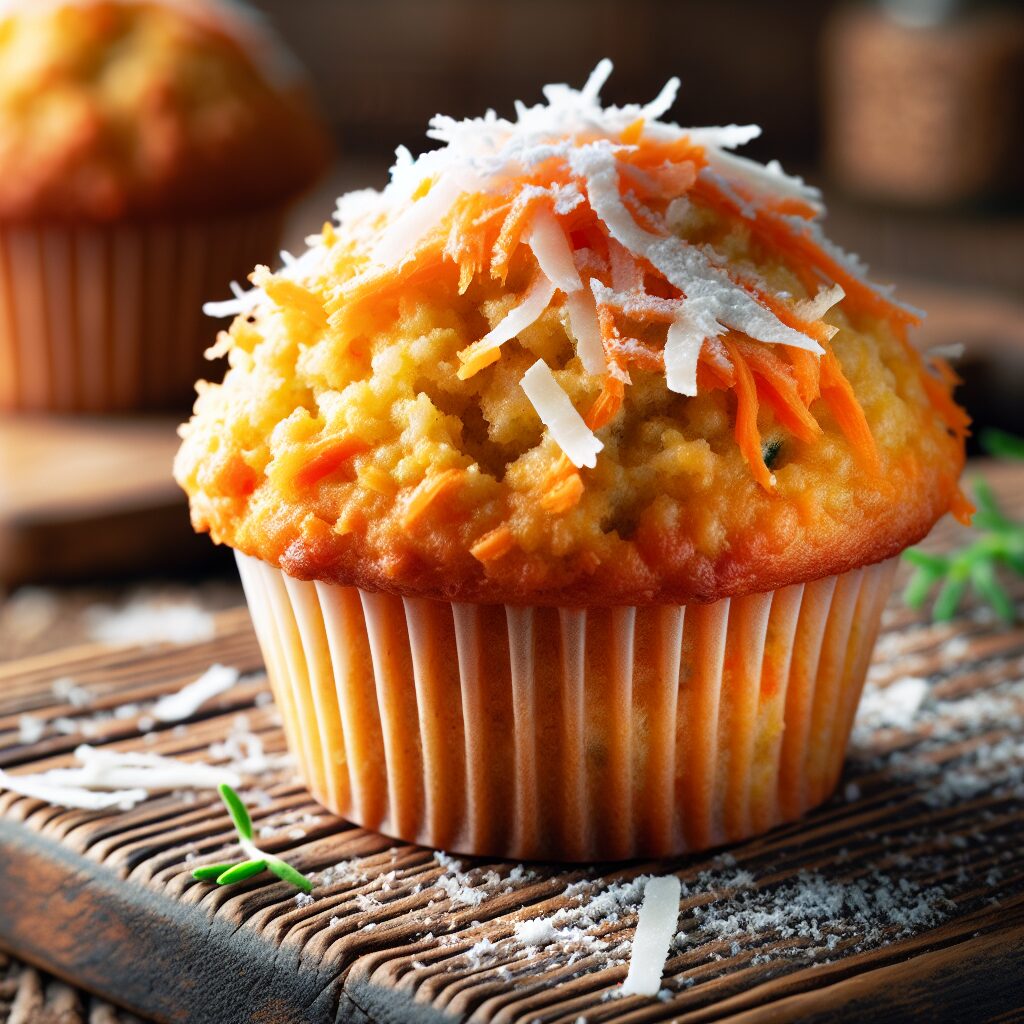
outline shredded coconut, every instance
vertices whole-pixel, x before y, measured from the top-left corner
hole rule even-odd
[[[205,789],[214,788],[223,782],[237,786],[241,780],[236,774],[225,769],[143,753],[117,751],[81,745],[74,752],[81,767],[56,769],[33,775],[14,775],[0,771],[0,787],[59,806],[93,810],[116,808],[126,810],[147,798],[150,792],[189,788]]]
[[[538,360],[525,374],[521,382],[522,387],[541,420],[551,433],[552,438],[575,466],[593,468],[596,464],[597,454],[604,448],[603,444],[586,425],[566,394],[559,385],[550,369],[542,360]]]
[[[621,990],[622,995],[640,995],[653,996],[658,994],[665,965],[677,926],[681,888],[680,880],[674,875],[651,878],[646,884],[632,949],[629,969]]]
[[[129,644],[152,644],[164,642],[181,645],[211,640],[215,634],[214,618],[207,612],[192,603],[176,603],[140,598],[119,611],[99,604],[88,609],[86,623],[91,638],[97,642],[114,645]]]
[[[152,716],[158,721],[167,723],[180,721],[190,718],[203,704],[231,688],[238,681],[240,674],[238,669],[215,663],[198,678],[175,693],[160,698],[152,708]]]

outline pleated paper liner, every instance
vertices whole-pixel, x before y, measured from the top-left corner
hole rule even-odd
[[[575,609],[453,604],[296,580],[263,562],[238,555],[243,584],[291,749],[310,790],[321,803],[350,821],[395,837],[465,854],[574,861],[672,855],[736,841],[798,817],[828,797],[838,781],[852,723],[895,568],[894,560],[819,581],[706,605]]]
[[[251,214],[191,221],[116,224],[110,227],[15,224],[0,224],[0,412],[101,413],[189,407],[195,380],[210,374],[202,353],[212,342],[218,326],[201,313],[203,301],[228,297],[230,280],[244,280],[257,263],[275,258],[285,211],[277,207]]]

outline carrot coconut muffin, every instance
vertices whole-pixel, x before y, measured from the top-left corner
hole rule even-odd
[[[0,410],[104,411],[183,403],[200,369],[206,333],[198,306],[276,250],[284,209],[324,168],[328,147],[296,66],[248,9],[215,0],[0,0]]]
[[[231,363],[222,385],[203,384],[175,466],[197,529],[234,548],[291,747],[316,798],[350,820],[400,837],[469,853],[578,859],[674,854],[739,839],[801,814],[833,790],[898,553],[948,511],[970,514],[958,487],[967,421],[950,396],[954,377],[942,361],[923,359],[906,340],[919,315],[864,279],[863,269],[821,235],[819,194],[796,179],[730,152],[758,134],[756,127],[682,128],[660,120],[675,98],[675,80],[650,105],[602,108],[597,95],[611,65],[602,63],[581,91],[550,85],[543,105],[517,108],[517,120],[435,118],[429,135],[444,145],[414,160],[401,149],[387,189],[349,194],[304,256],[275,275],[261,267],[217,347]]]

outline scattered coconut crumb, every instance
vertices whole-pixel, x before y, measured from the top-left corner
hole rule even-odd
[[[81,745],[74,751],[80,767],[55,769],[32,775],[13,775],[0,771],[0,787],[25,796],[40,799],[57,806],[93,810],[116,808],[127,810],[148,797],[151,791],[166,791],[181,788],[213,789],[223,782],[237,786],[241,780],[232,771],[194,762],[188,762],[146,753],[124,752]]]
[[[93,605],[85,612],[85,624],[90,638],[97,642],[112,645],[144,645],[164,642],[181,645],[206,641],[215,637],[215,624],[212,615],[192,602],[175,602],[153,598],[139,598],[119,609],[104,605]]]
[[[152,708],[152,715],[160,722],[168,723],[182,721],[191,717],[204,703],[225,692],[237,683],[240,676],[239,669],[218,664],[213,664],[199,677],[176,692],[160,698]]]
[[[292,767],[293,762],[287,753],[271,754],[266,753],[262,738],[251,730],[249,718],[245,713],[234,716],[229,734],[223,741],[217,741],[209,745],[208,754],[212,760],[225,762],[236,771],[245,775],[256,775]]]
[[[908,730],[912,728],[916,717],[929,693],[928,680],[914,677],[905,677],[895,680],[886,687],[866,686],[858,710],[857,727],[862,733],[881,728]]]
[[[44,720],[29,714],[21,714],[18,719],[18,730],[19,744],[28,745],[36,743],[44,734],[46,730],[46,724]]]
[[[62,677],[53,681],[51,689],[55,697],[59,700],[70,704],[76,708],[85,708],[92,702],[92,694],[86,689],[80,686],[70,677]]]

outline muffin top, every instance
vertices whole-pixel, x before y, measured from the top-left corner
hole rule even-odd
[[[863,267],[823,238],[818,193],[780,170],[735,156],[730,150],[759,134],[756,127],[682,128],[660,120],[675,98],[675,80],[648,105],[602,108],[597,95],[611,65],[603,61],[582,90],[549,85],[544,105],[517,108],[517,120],[434,118],[429,136],[445,144],[415,160],[401,149],[387,189],[343,196],[335,219],[277,274],[258,267],[253,289],[207,311],[237,317],[211,351],[231,361],[222,385],[203,383],[175,465],[198,530],[298,577],[445,599],[512,603],[604,604],[709,601],[827,576],[887,558],[922,537],[945,511],[971,512],[958,487],[968,420],[950,397],[955,378],[942,359],[922,357],[907,340],[920,315],[865,280]]]
[[[115,218],[245,210],[281,201],[307,188],[325,167],[329,147],[297,66],[250,9],[221,0],[0,0],[0,218],[105,221]]]

